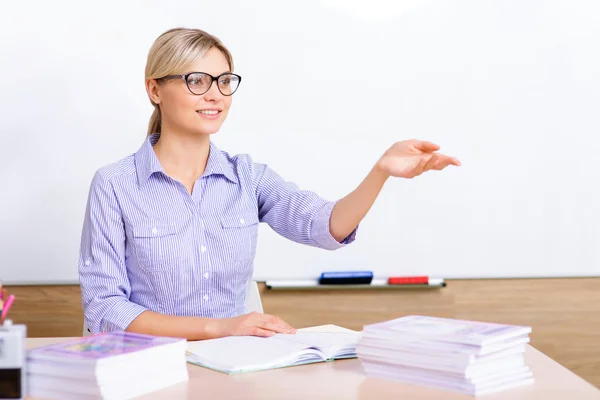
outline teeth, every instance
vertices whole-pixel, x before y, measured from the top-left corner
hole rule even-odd
[[[197,112],[200,112],[198,113],[210,115],[214,115],[218,114],[218,111],[216,110],[201,110]]]

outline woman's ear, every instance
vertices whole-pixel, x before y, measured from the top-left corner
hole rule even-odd
[[[161,100],[160,101],[159,84],[155,79],[147,79],[146,82],[146,89],[149,97],[151,101],[155,104],[160,104]]]

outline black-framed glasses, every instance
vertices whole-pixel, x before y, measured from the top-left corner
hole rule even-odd
[[[184,75],[168,75],[162,78],[163,80],[170,79],[184,79],[190,92],[195,95],[202,95],[209,91],[214,81],[217,81],[217,86],[221,94],[225,96],[231,96],[238,88],[241,82],[241,76],[231,73],[224,73],[216,77],[213,76],[207,73],[199,72],[192,72]]]

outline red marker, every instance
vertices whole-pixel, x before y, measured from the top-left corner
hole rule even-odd
[[[425,285],[429,284],[429,276],[411,276],[413,277],[405,276],[399,277],[388,277],[388,284],[393,285],[405,285],[403,284],[412,285],[418,284]]]
[[[387,281],[387,285],[404,285],[408,286],[415,285],[419,285],[438,286],[445,287],[446,285],[443,279],[431,278],[427,276],[400,276],[396,277],[389,277]]]

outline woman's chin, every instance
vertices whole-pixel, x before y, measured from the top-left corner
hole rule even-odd
[[[208,136],[218,132],[220,129],[222,124],[219,122],[220,123],[208,124],[202,124],[202,126],[196,128],[195,132],[200,135],[204,135]]]
[[[218,132],[219,131],[220,125],[218,126],[214,126],[206,127],[208,126],[196,127],[192,127],[194,128],[188,130],[190,136],[209,136]]]

